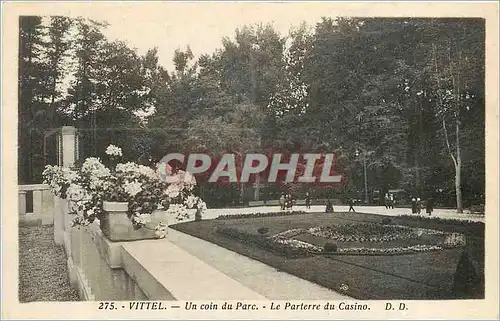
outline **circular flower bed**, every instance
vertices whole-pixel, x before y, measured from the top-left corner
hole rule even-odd
[[[338,246],[334,254],[363,255],[384,255],[412,253],[440,250],[451,248],[461,247],[465,245],[465,235],[458,233],[449,233],[441,231],[428,229],[416,228],[398,225],[388,225],[373,223],[349,223],[344,225],[324,226],[315,227],[308,229],[295,229],[287,230],[269,237],[270,241],[296,248],[305,249],[318,254],[327,253],[331,254],[333,251],[325,251],[321,241],[329,242],[334,241]],[[422,244],[409,244],[411,239],[412,243],[422,240]],[[374,246],[374,243],[382,244],[386,243],[388,246]],[[317,241],[311,241],[311,236]],[[428,238],[424,243],[423,239],[424,237]],[[433,238],[429,236],[439,236]],[[359,246],[360,242],[364,246]]]
[[[406,240],[418,238],[425,234],[430,235],[444,235],[447,233],[441,231],[416,228],[398,225],[388,225],[369,223],[349,223],[344,225],[334,226],[322,226],[312,228],[306,231],[312,235],[321,237],[341,242],[358,242],[362,243],[369,242],[377,242],[381,243],[399,240]]]

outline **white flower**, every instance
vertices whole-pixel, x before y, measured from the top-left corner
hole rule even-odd
[[[110,155],[111,156],[122,156],[122,152],[121,148],[120,148],[112,144],[108,146],[106,150],[106,154]]]
[[[193,208],[198,202],[198,197],[197,197],[193,195],[189,195],[185,200],[184,203],[187,207],[188,208]]]
[[[137,172],[149,178],[156,179],[157,177],[157,175],[155,171],[151,168],[146,166],[140,165],[139,165],[137,169]]]
[[[166,212],[167,214],[172,215],[179,221],[183,220],[184,219],[189,218],[189,213],[187,207],[183,204],[170,204],[170,205]]]
[[[63,176],[66,181],[72,182],[76,180],[79,176],[77,172],[66,167],[63,167],[61,170]]]
[[[136,164],[136,163],[129,162],[124,164],[122,163],[116,165],[116,170],[117,172],[126,173],[135,177],[140,178],[138,177],[144,176],[150,179],[157,180],[158,180],[158,176],[156,172],[151,168],[146,166]]]
[[[207,208],[207,206],[205,202],[200,199],[198,201],[197,208],[201,210],[202,212],[206,210]]]
[[[155,236],[158,238],[163,238],[166,236],[167,232],[167,230],[168,226],[164,223],[161,222],[156,226],[155,231]]]
[[[110,175],[110,170],[107,168],[101,163],[99,158],[98,158],[91,157],[86,159],[82,166],[81,171],[84,173],[91,174],[89,175],[97,177],[101,178],[106,177]]]
[[[165,191],[165,193],[168,197],[173,198],[177,198],[180,193],[182,189],[182,186],[180,186],[177,184],[170,184]]]
[[[133,217],[132,218],[135,223],[143,225],[147,224],[147,223],[151,222],[152,218],[151,219],[151,214],[147,214],[135,213]]]
[[[136,181],[132,182],[128,182],[128,181],[124,183],[124,191],[131,196],[134,197],[140,192],[142,191],[142,187],[141,183]]]
[[[127,162],[129,163],[120,163],[116,165],[116,171],[119,172],[132,172],[137,170],[138,165],[132,162]]]
[[[67,195],[70,201],[77,202],[77,203],[81,201],[83,202],[87,200],[91,199],[91,196],[87,194],[84,188],[77,184],[72,184],[68,187],[67,191]]]

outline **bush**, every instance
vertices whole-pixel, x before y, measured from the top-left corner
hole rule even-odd
[[[484,226],[484,223],[470,220],[466,220],[447,218],[442,218],[434,216],[435,217],[408,215],[404,214],[402,215],[398,215],[398,216],[403,218],[408,219],[415,221],[427,221],[446,224],[453,224],[465,226]]]
[[[330,253],[337,252],[338,248],[336,243],[327,242],[324,246],[324,250],[326,253]]]
[[[291,215],[306,214],[306,212],[304,211],[295,211],[287,212],[283,211],[281,212],[277,212],[259,213],[243,214],[225,215],[221,215],[216,218],[218,220],[236,219],[245,218],[252,218],[265,217],[286,216]]]
[[[391,224],[392,220],[389,218],[383,218],[382,220],[382,224],[384,225],[388,225]]]
[[[269,231],[269,229],[265,227],[261,227],[256,231],[260,234],[263,235],[268,233]]]

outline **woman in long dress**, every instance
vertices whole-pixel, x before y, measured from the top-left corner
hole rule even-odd
[[[286,194],[282,193],[280,199],[279,198],[279,203],[282,211],[283,210],[285,209],[285,195]]]

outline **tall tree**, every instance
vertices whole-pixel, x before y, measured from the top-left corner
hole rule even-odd
[[[429,70],[435,81],[435,93],[438,116],[441,122],[444,141],[455,170],[455,189],[457,212],[463,213],[462,186],[462,164],[463,160],[462,127],[462,122],[465,116],[470,113],[473,101],[476,97],[475,91],[484,84],[484,20],[476,19],[459,19],[455,20],[432,20],[427,30],[439,40],[431,43],[432,59],[433,66],[429,66]],[[451,131],[448,127],[451,122]]]

